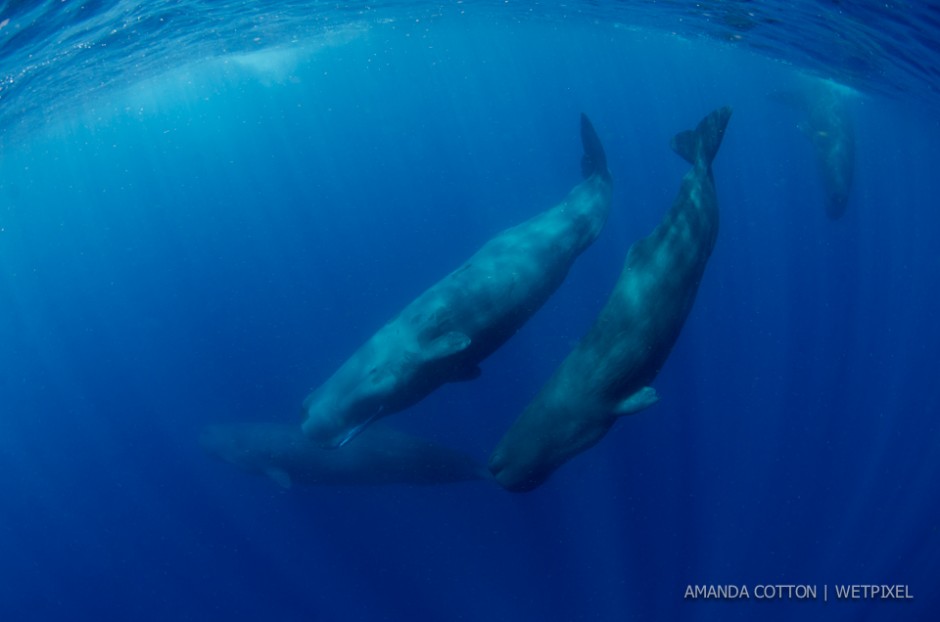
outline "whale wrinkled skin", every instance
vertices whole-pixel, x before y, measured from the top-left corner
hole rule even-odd
[[[660,224],[649,236],[632,245],[614,290],[591,328],[502,438],[490,456],[489,467],[499,484],[511,491],[529,491],[540,485],[563,463],[599,442],[619,416],[638,412],[658,401],[655,390],[649,386],[666,360],[691,309],[718,231],[719,213],[711,163],[719,147],[732,110],[720,108],[703,119],[695,130],[678,134],[672,141],[673,149],[694,166],[684,177],[676,200]]]
[[[478,365],[511,337],[536,312],[563,281],[576,258],[596,239],[607,219],[611,201],[612,186],[603,148],[589,120],[583,114],[581,120],[583,181],[571,190],[561,203],[523,223],[499,233],[457,269],[423,293],[369,339],[304,401],[303,431],[322,446],[341,447],[376,420],[414,405],[444,383],[474,379],[481,373]]]

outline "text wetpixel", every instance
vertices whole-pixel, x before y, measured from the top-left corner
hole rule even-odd
[[[914,598],[910,593],[907,585],[864,585],[835,585],[834,589],[837,599],[844,600],[864,600],[868,599],[877,600],[909,600]]]

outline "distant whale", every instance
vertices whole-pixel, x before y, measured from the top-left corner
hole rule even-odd
[[[669,212],[651,234],[631,247],[615,289],[591,328],[500,441],[490,457],[489,468],[501,486],[512,491],[528,491],[542,484],[561,464],[600,441],[619,416],[634,413],[658,401],[655,390],[649,386],[669,355],[696,297],[697,290],[717,236],[719,216],[711,163],[720,145],[732,109],[723,107],[704,118],[695,130],[678,134],[672,141],[673,150],[694,165],[684,177],[679,192]]]
[[[324,449],[305,436],[297,425],[273,423],[239,423],[208,425],[199,439],[205,451],[250,473],[266,475],[283,488],[294,485],[373,485],[399,483],[430,485],[490,478],[484,468],[466,455],[434,443],[381,426],[375,426],[360,436],[342,451]]]
[[[855,154],[855,133],[853,119],[848,106],[848,89],[831,81],[812,78],[806,80],[800,89],[793,91],[779,92],[774,95],[775,99],[796,108],[803,117],[798,126],[813,144],[825,194],[825,210],[830,219],[839,219],[846,211],[854,176]]]
[[[512,336],[536,312],[563,281],[576,258],[596,239],[608,216],[611,200],[611,180],[603,148],[587,116],[581,115],[583,181],[573,189],[560,204],[494,237],[466,262],[422,294],[368,340],[335,373],[305,399],[303,431],[322,446],[343,446],[370,422],[413,405],[445,383],[473,379],[480,375],[479,364]]]

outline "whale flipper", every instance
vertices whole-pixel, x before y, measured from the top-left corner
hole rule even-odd
[[[700,162],[709,167],[721,144],[725,129],[732,112],[730,107],[726,106],[712,112],[700,121],[695,130],[689,130],[678,133],[672,138],[671,145],[672,149],[687,161],[694,165]]]
[[[581,115],[581,135],[584,152],[582,159],[582,173],[585,180],[595,174],[599,174],[605,177],[609,178],[610,174],[607,168],[607,161],[605,152],[602,144],[589,118],[583,112]]]
[[[466,349],[471,344],[471,338],[462,332],[452,331],[436,338],[427,345],[422,355],[429,360],[443,359],[454,355]]]
[[[648,386],[640,389],[617,404],[613,412],[617,416],[632,415],[658,402],[659,398],[655,389]]]

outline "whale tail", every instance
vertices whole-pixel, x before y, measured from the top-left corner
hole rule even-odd
[[[608,178],[610,174],[607,168],[607,161],[605,152],[602,144],[589,118],[583,112],[581,115],[581,135],[584,153],[582,157],[582,173],[585,179],[590,177],[596,173]]]
[[[702,119],[695,129],[682,132],[674,136],[671,142],[672,149],[687,161],[694,165],[700,162],[709,168],[721,144],[725,129],[733,110],[726,106],[712,112]]]

